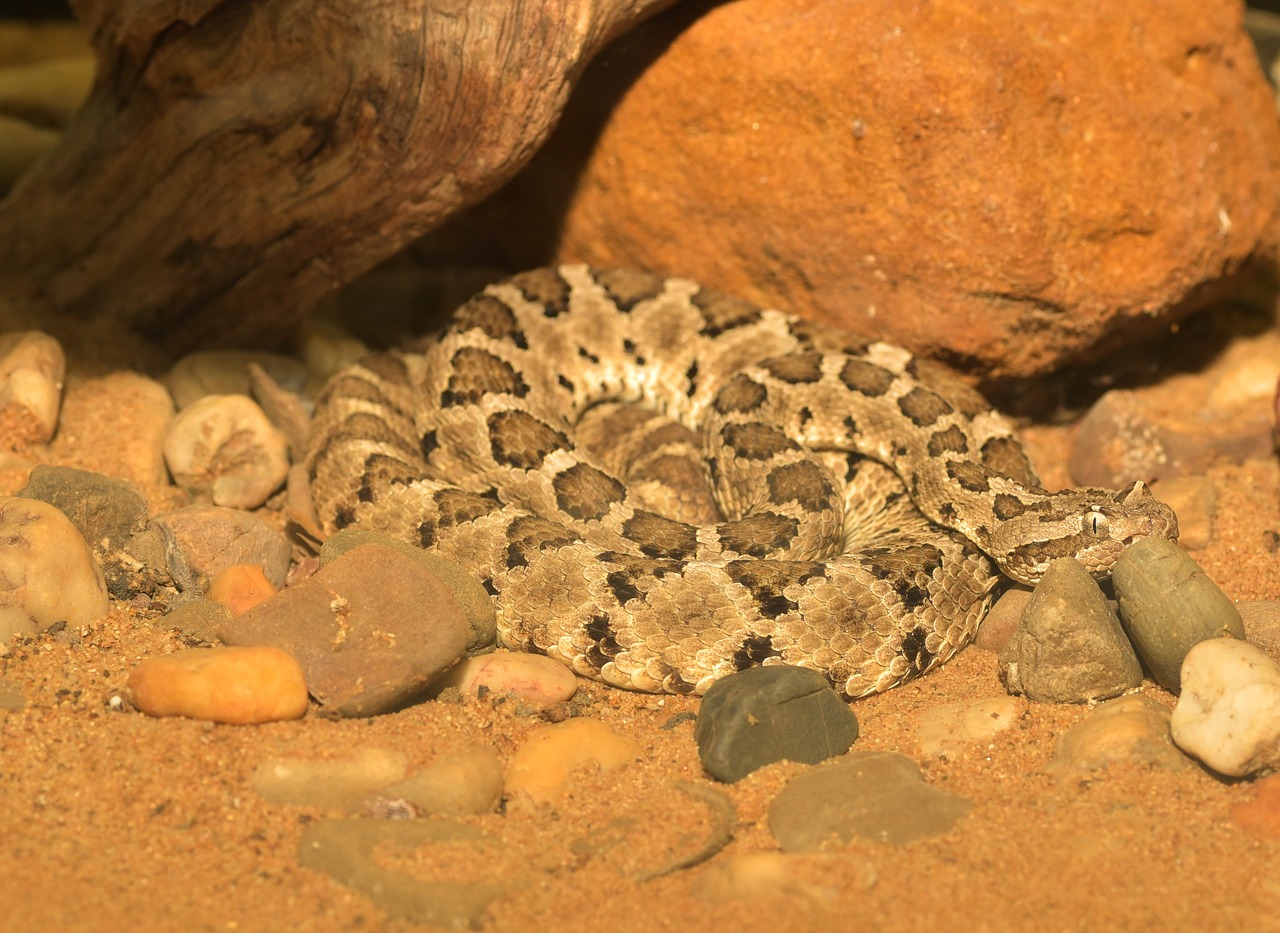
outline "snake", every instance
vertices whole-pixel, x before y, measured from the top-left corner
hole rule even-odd
[[[326,534],[354,526],[378,530],[451,559],[477,578],[495,602],[499,645],[555,658],[582,676],[640,691],[700,695],[728,674],[761,665],[791,665],[819,671],[847,699],[884,691],[938,667],[968,643],[1004,583],[1035,584],[1055,559],[1072,556],[1102,580],[1129,543],[1147,535],[1177,540],[1177,516],[1139,480],[1117,490],[1089,487],[1045,491],[1010,421],[952,372],[889,342],[861,340],[836,328],[716,292],[686,278],[568,265],[525,272],[489,286],[461,306],[426,346],[374,353],[334,375],[316,399],[305,463],[316,513]]]

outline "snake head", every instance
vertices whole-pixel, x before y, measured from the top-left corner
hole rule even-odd
[[[1136,481],[1120,490],[1088,487],[1076,487],[1049,494],[1029,504],[997,525],[989,540],[988,551],[1006,575],[1019,582],[1030,584],[1038,582],[1050,563],[1060,557],[1075,557],[1097,579],[1107,579],[1118,557],[1137,538],[1154,536],[1176,541],[1178,534],[1177,518],[1173,510],[1155,497],[1145,483]]]

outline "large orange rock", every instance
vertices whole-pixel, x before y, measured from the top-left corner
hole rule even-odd
[[[1239,0],[1185,0],[1168,4],[1060,3],[1055,0],[863,0],[845,3],[753,0],[719,5],[684,3],[621,40],[588,70],[558,132],[525,174],[487,208],[490,232],[520,267],[564,260],[639,267],[696,278],[706,285],[903,343],[992,378],[1026,375],[1103,352],[1162,329],[1204,299],[1205,287],[1271,244],[1276,220],[1280,140],[1271,96],[1242,27]]]

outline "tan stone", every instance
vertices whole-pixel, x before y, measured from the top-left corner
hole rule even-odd
[[[228,608],[234,616],[238,616],[275,594],[276,589],[267,578],[261,566],[254,564],[236,564],[221,570],[211,579],[207,598]]]
[[[128,682],[129,698],[139,710],[153,716],[177,716],[233,724],[248,724],[300,718],[307,709],[307,691],[301,668],[290,654],[273,646],[197,648],[144,659],[131,671]]]
[[[587,71],[558,131],[532,168],[493,205],[483,236],[503,238],[519,266],[564,260],[638,267],[690,277],[712,287],[949,357],[990,378],[1029,374],[1152,334],[1186,312],[1201,288],[1273,241],[1280,146],[1271,94],[1241,25],[1242,5],[1232,0],[1162,5],[957,0],[943,4],[896,0],[826,4],[780,0],[679,6],[630,34]]]
[[[618,735],[601,721],[588,719],[571,719],[566,721],[541,727],[531,732],[512,757],[508,766],[505,787],[509,810],[529,809],[552,803],[564,793],[574,772],[581,768],[594,766],[606,771],[619,767],[639,757],[643,750],[634,740]]]

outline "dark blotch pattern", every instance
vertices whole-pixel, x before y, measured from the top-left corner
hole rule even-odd
[[[805,583],[811,579],[824,577],[825,573],[823,565],[818,563],[768,560],[734,560],[725,565],[726,572],[733,580],[746,588],[753,596],[766,617],[776,619],[797,609],[797,602],[784,592],[787,588]]]
[[[697,551],[697,530],[693,526],[667,518],[649,511],[638,510],[623,525],[622,533],[628,539],[635,542],[641,553],[650,558],[689,558]]]
[[[768,459],[784,451],[799,449],[798,445],[781,431],[775,427],[757,422],[741,424],[728,424],[721,431],[722,440],[742,458],[755,461]]]
[[[916,386],[898,400],[899,409],[915,424],[920,427],[926,427],[935,423],[941,418],[953,413],[954,408],[940,396],[930,390]]]
[[[660,295],[664,289],[664,279],[651,274],[626,270],[592,269],[592,275],[605,290],[611,301],[624,313],[629,313],[639,304]]]
[[[717,394],[714,404],[715,409],[723,414],[752,411],[760,407],[767,400],[767,389],[744,374],[738,374],[726,383]]]
[[[444,407],[474,404],[490,394],[506,394],[521,398],[528,394],[529,386],[509,363],[482,349],[471,347],[463,347],[456,352],[452,359],[453,372],[446,387],[441,394],[440,405]]]
[[[592,643],[585,653],[588,661],[599,670],[622,651],[607,615],[597,613],[583,626]]]
[[[790,517],[769,512],[760,512],[736,521],[723,523],[716,529],[723,545],[733,552],[757,558],[765,558],[786,549],[797,535],[799,528],[798,520]]]
[[[478,329],[491,338],[497,340],[508,340],[521,349],[527,349],[527,338],[520,328],[514,314],[504,301],[494,296],[483,293],[474,297],[460,307],[454,314],[454,329],[460,332]]]
[[[1037,490],[1041,488],[1039,479],[1025,452],[1019,443],[1010,437],[989,438],[983,445],[981,451],[981,462],[994,473],[1012,478],[1024,486]]]
[[[807,352],[793,353],[766,361],[763,366],[770,374],[783,381],[792,384],[810,384],[818,382],[822,376],[821,369],[822,355],[816,352]]]
[[[692,303],[700,309],[706,322],[700,333],[705,337],[714,338],[730,330],[759,321],[761,316],[761,309],[742,300],[706,289],[700,289],[691,299]]]
[[[608,514],[612,506],[624,500],[625,488],[619,481],[600,470],[585,464],[577,464],[555,475],[553,482],[558,507],[573,518],[582,521],[599,520]]]
[[[569,305],[570,287],[555,269],[540,269],[516,275],[510,279],[511,284],[518,288],[524,298],[531,303],[544,306],[544,315],[549,318],[557,317],[566,312]]]
[[[573,543],[578,539],[563,525],[540,516],[528,514],[515,519],[507,528],[507,538],[509,542],[507,553],[507,565],[513,568],[528,565],[528,558],[543,550],[560,548]]]
[[[917,626],[903,638],[901,649],[903,655],[910,663],[913,669],[913,673],[918,673],[928,669],[934,661],[935,654],[927,649],[928,632],[923,626]]]
[[[771,470],[767,479],[772,501],[778,502],[794,501],[809,512],[819,512],[831,506],[836,499],[836,493],[822,469],[812,462],[804,461],[797,463],[787,464]]]
[[[487,422],[490,436],[492,457],[499,464],[527,470],[537,469],[548,454],[555,450],[572,446],[566,436],[533,416],[521,411],[504,411],[491,414]]]
[[[1002,493],[995,496],[993,503],[993,514],[1001,521],[1011,519],[1021,514],[1026,510],[1026,506],[1018,499],[1011,495]]]
[[[948,475],[958,483],[963,488],[969,491],[984,493],[989,491],[989,471],[981,465],[970,461],[950,460],[946,463]]]
[[[772,644],[772,637],[767,636],[748,636],[734,653],[732,659],[735,670],[741,671],[758,665],[769,658],[781,656],[781,652],[775,649]]]
[[[946,429],[931,435],[927,445],[927,452],[932,457],[940,457],[948,453],[954,453],[963,454],[968,452],[968,441],[964,432],[955,424]]]
[[[500,504],[491,498],[451,487],[445,487],[434,493],[432,497],[438,512],[438,526],[447,527],[468,523],[489,514],[501,508]]]
[[[884,394],[894,381],[894,375],[881,367],[856,358],[850,358],[843,366],[840,377],[842,382],[851,389],[869,397],[876,397]]]

